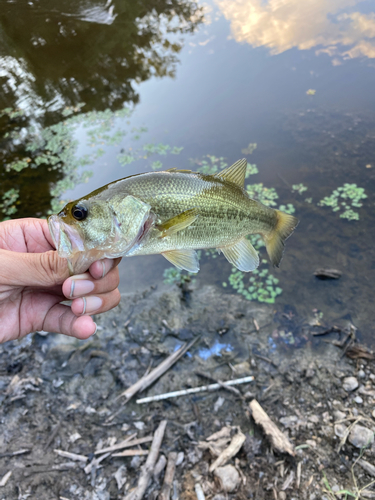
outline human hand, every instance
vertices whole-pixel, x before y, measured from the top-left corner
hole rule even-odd
[[[118,305],[121,297],[118,288],[119,276],[117,266],[121,259],[106,259],[94,262],[86,273],[70,277],[66,260],[59,257],[54,248],[46,220],[33,218],[0,222],[0,342],[22,338],[29,333],[41,330],[59,333],[85,340],[96,332],[96,325],[89,315],[104,312]],[[59,303],[65,300],[72,300],[70,307]]]

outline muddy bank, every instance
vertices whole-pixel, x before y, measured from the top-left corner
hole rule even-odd
[[[280,499],[309,500],[345,498],[344,489],[360,498],[375,498],[375,489],[360,490],[371,482],[375,473],[373,436],[375,421],[372,415],[375,399],[375,365],[372,359],[348,359],[344,348],[322,340],[335,341],[346,338],[346,320],[335,321],[335,329],[327,336],[313,336],[333,327],[333,320],[323,325],[318,311],[303,319],[293,307],[280,312],[273,307],[249,302],[236,295],[223,295],[214,287],[181,291],[177,286],[159,288],[125,296],[116,310],[97,317],[99,331],[93,339],[83,342],[54,335],[36,335],[0,347],[1,433],[0,442],[0,492],[0,500],[33,499],[106,500],[123,498],[136,487],[154,433],[162,420],[168,420],[158,458],[176,451],[176,465],[169,498],[197,499],[197,483],[206,499]],[[202,373],[216,379],[227,380],[253,375],[255,381],[237,387],[237,394],[223,389],[138,405],[137,398],[208,384]],[[123,405],[121,393],[183,344],[197,338],[195,345],[149,388]],[[245,440],[239,451],[223,466],[227,470],[211,473],[209,469],[217,456],[206,440],[212,433],[229,432],[225,447],[235,434],[244,434]],[[277,451],[252,417],[249,404],[255,398],[292,445],[294,455]],[[142,440],[133,447],[133,456],[107,456],[99,462],[93,460],[104,456],[98,450],[113,446],[129,437]],[[156,499],[166,473],[161,460],[161,471],[152,478],[144,498]],[[351,349],[351,356],[372,356]]]

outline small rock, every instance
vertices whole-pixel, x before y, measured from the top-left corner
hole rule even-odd
[[[337,421],[342,420],[346,418],[346,414],[343,412],[339,410],[335,410],[333,413],[333,414],[335,421]]]
[[[216,495],[211,499],[214,500],[227,500],[227,496],[221,495],[222,494],[218,494]]]
[[[244,361],[244,362],[236,364],[233,367],[235,371],[238,375],[247,374],[251,373],[251,371],[250,364],[246,361]]]
[[[346,377],[343,381],[343,389],[348,392],[354,391],[354,390],[358,388],[359,384],[357,379],[354,377]]]
[[[361,448],[370,444],[374,443],[374,434],[371,430],[367,428],[357,424],[353,428],[349,435],[349,441],[354,447]]]
[[[239,485],[241,481],[239,474],[235,467],[232,465],[228,465],[223,467],[219,467],[215,470],[215,474],[218,478],[221,484],[222,490],[226,492],[233,492]]]
[[[133,422],[134,427],[138,428],[137,429],[142,431],[145,427],[145,423],[142,421],[135,421],[137,422]]]
[[[184,460],[184,456],[185,456],[183,451],[182,451],[178,453],[175,465],[176,465],[176,467],[182,464],[183,460]]]
[[[284,425],[285,427],[290,428],[294,427],[298,420],[298,417],[296,416],[286,416],[288,417],[283,417],[279,419],[280,423]]]
[[[343,437],[347,429],[347,427],[343,424],[335,424],[334,429],[335,435],[341,438]]]
[[[308,419],[309,421],[315,424],[319,423],[320,421],[319,417],[317,415],[313,414],[308,417]]]
[[[359,396],[356,396],[354,399],[354,400],[357,404],[361,404],[363,403],[363,399]]]
[[[372,373],[370,373],[369,377],[371,380],[375,380],[375,375]]]
[[[115,479],[117,484],[118,490],[122,490],[121,489],[124,485],[125,484],[127,479],[126,474],[126,467],[125,465],[121,465],[120,467],[113,476]]]
[[[216,401],[213,409],[214,413],[218,413],[217,412],[222,405],[224,404],[225,400],[226,399],[220,396]]]
[[[375,410],[373,410],[372,413],[372,417],[375,418]]]
[[[307,444],[313,448],[316,448],[317,444],[318,443],[314,440],[312,439],[310,440],[306,440],[306,444]]]
[[[138,455],[133,457],[130,463],[130,467],[133,469],[138,470],[142,462],[142,458]]]
[[[363,371],[362,369],[358,371],[357,376],[360,378],[365,378],[366,374],[365,375],[364,369]]]

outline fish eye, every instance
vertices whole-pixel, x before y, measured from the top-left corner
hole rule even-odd
[[[76,220],[80,221],[85,220],[88,214],[88,211],[86,207],[82,205],[75,205],[72,209],[72,215]]]

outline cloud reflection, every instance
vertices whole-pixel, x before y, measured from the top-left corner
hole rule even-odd
[[[364,14],[353,10],[359,9],[360,0],[219,0],[215,0],[226,18],[231,22],[231,28],[234,39],[238,42],[246,42],[255,47],[265,46],[269,48],[272,54],[278,54],[294,47],[305,50],[321,46],[325,48],[317,51],[318,54],[324,52],[335,58],[335,65],[339,62],[338,57],[345,59],[361,57],[375,58],[375,13]]]

